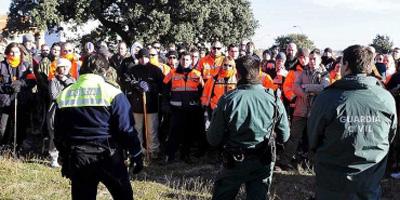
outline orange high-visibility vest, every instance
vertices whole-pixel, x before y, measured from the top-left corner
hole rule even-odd
[[[174,106],[184,106],[182,105],[198,106],[200,105],[199,100],[200,102],[199,87],[203,87],[204,83],[201,74],[197,69],[193,69],[188,73],[183,73],[177,72],[177,69],[174,69],[164,78],[163,83],[167,84],[171,81],[171,97],[170,104]]]
[[[264,87],[268,89],[269,88],[274,90],[278,89],[278,85],[274,84],[272,79],[269,74],[265,73],[266,72],[261,72],[260,75],[261,82]]]
[[[300,75],[302,73],[303,69],[300,65],[297,65],[295,69],[296,70],[290,70],[284,82],[283,87],[283,91],[286,98],[290,100],[292,99],[296,96],[294,92],[294,83],[296,79],[296,77]]]
[[[208,55],[200,59],[197,70],[201,72],[204,80],[207,80],[217,75],[218,72],[220,67],[222,66],[224,58],[224,56],[220,56],[216,58],[214,56]]]
[[[213,111],[217,106],[217,104],[221,96],[225,94],[227,92],[236,88],[237,82],[236,78],[235,76],[231,76],[231,77],[227,79],[227,78],[220,76],[217,77],[208,79],[204,87],[203,94],[202,93],[201,101],[202,105],[206,106],[210,106]]]
[[[50,63],[50,67],[49,71],[48,78],[49,81],[53,79],[55,76],[55,74],[57,66],[57,59],[55,60]]]

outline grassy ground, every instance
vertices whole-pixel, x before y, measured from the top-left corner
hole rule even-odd
[[[154,163],[147,167],[143,172],[136,176],[132,182],[136,199],[154,200],[163,199],[210,199],[211,195],[213,178],[217,171],[218,165],[205,162],[205,160],[199,160],[194,164],[190,165],[178,162],[169,165],[165,165]],[[31,160],[23,162],[6,157],[0,157],[0,199],[44,199],[57,200],[70,199],[70,186],[68,180],[61,177],[59,169],[52,169],[48,167],[48,163],[40,160]],[[274,200],[300,200],[307,199],[313,195],[314,185],[314,178],[310,173],[278,173],[274,174],[274,181],[271,190]],[[400,181],[391,179],[385,179],[382,183],[384,191],[383,200],[395,199],[400,190]],[[98,199],[111,199],[110,195],[103,185],[100,185],[98,192]],[[244,194],[242,189],[237,199],[244,199]]]

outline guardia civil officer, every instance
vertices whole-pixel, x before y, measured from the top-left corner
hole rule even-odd
[[[288,121],[286,112],[280,98],[270,89],[266,89],[261,85],[259,73],[260,71],[260,61],[256,59],[253,56],[249,55],[238,59],[237,64],[238,80],[237,89],[231,91],[221,97],[214,111],[211,123],[207,133],[207,140],[213,146],[218,146],[223,148],[223,157],[224,163],[217,176],[214,186],[213,199],[218,199],[225,200],[234,199],[239,190],[241,184],[245,183],[247,192],[247,199],[267,199],[269,188],[271,184],[274,165],[275,163],[273,145],[268,145],[269,140],[272,143],[275,138],[269,136],[274,129],[277,141],[282,143],[288,140],[290,134]]]
[[[142,155],[137,133],[134,128],[134,122],[131,109],[130,104],[125,95],[118,89],[105,81],[104,76],[109,66],[106,58],[99,54],[95,54],[89,56],[84,62],[80,70],[80,75],[78,81],[64,89],[59,95],[56,101],[57,107],[55,118],[55,144],[63,161],[62,174],[71,180],[72,199],[82,199],[87,200],[96,199],[97,187],[100,181],[107,187],[114,199],[125,199],[129,200],[133,199],[133,193],[129,179],[128,172],[121,154],[121,149],[128,149],[130,154],[132,170],[133,173],[137,173],[143,168],[142,159]]]
[[[318,96],[314,102],[308,122],[308,135],[310,149],[315,153],[316,191],[316,200],[336,200],[340,199],[363,200],[376,200],[381,198],[380,181],[384,175],[386,166],[386,159],[390,143],[396,132],[397,120],[395,102],[390,93],[382,87],[377,79],[367,75],[371,70],[373,54],[368,48],[358,45],[354,45],[344,49],[341,65],[341,71],[342,79],[336,81]]]

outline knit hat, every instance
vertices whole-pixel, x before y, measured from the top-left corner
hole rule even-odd
[[[71,66],[71,62],[67,59],[63,58],[59,58],[57,61],[57,67],[63,67],[70,68]]]
[[[326,53],[330,52],[328,53],[332,53],[333,52],[331,48],[327,47],[329,48],[325,48],[324,52]]]
[[[286,56],[285,53],[281,52],[279,52],[276,57],[276,59],[286,60]]]
[[[30,41],[30,42],[34,41],[34,38],[32,34],[27,34],[23,35],[23,39],[22,37],[23,43]]]
[[[149,58],[150,56],[149,51],[148,50],[144,48],[145,49],[140,49],[137,55],[137,58],[141,58],[145,57]]]

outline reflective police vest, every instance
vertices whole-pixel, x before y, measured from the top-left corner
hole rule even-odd
[[[120,90],[105,82],[104,78],[98,75],[92,74],[85,74],[80,76],[76,83],[69,86],[62,91],[57,98],[57,103],[59,108],[77,107],[94,106],[101,106],[106,107],[111,106],[111,103],[118,94],[122,93]]]
[[[193,68],[190,72],[180,72],[176,69],[174,69],[165,77],[163,83],[168,84],[171,80],[171,97],[170,104],[173,106],[179,106],[177,107],[186,106],[200,106],[200,93],[199,89],[204,85],[203,80],[199,71]]]
[[[221,76],[217,76],[219,77],[208,79],[205,85],[201,99],[201,101],[202,105],[206,106],[210,106],[212,110],[213,109],[216,108],[218,101],[222,95],[231,90],[235,89],[237,84],[237,81],[235,76],[231,76],[230,78],[226,78]]]

